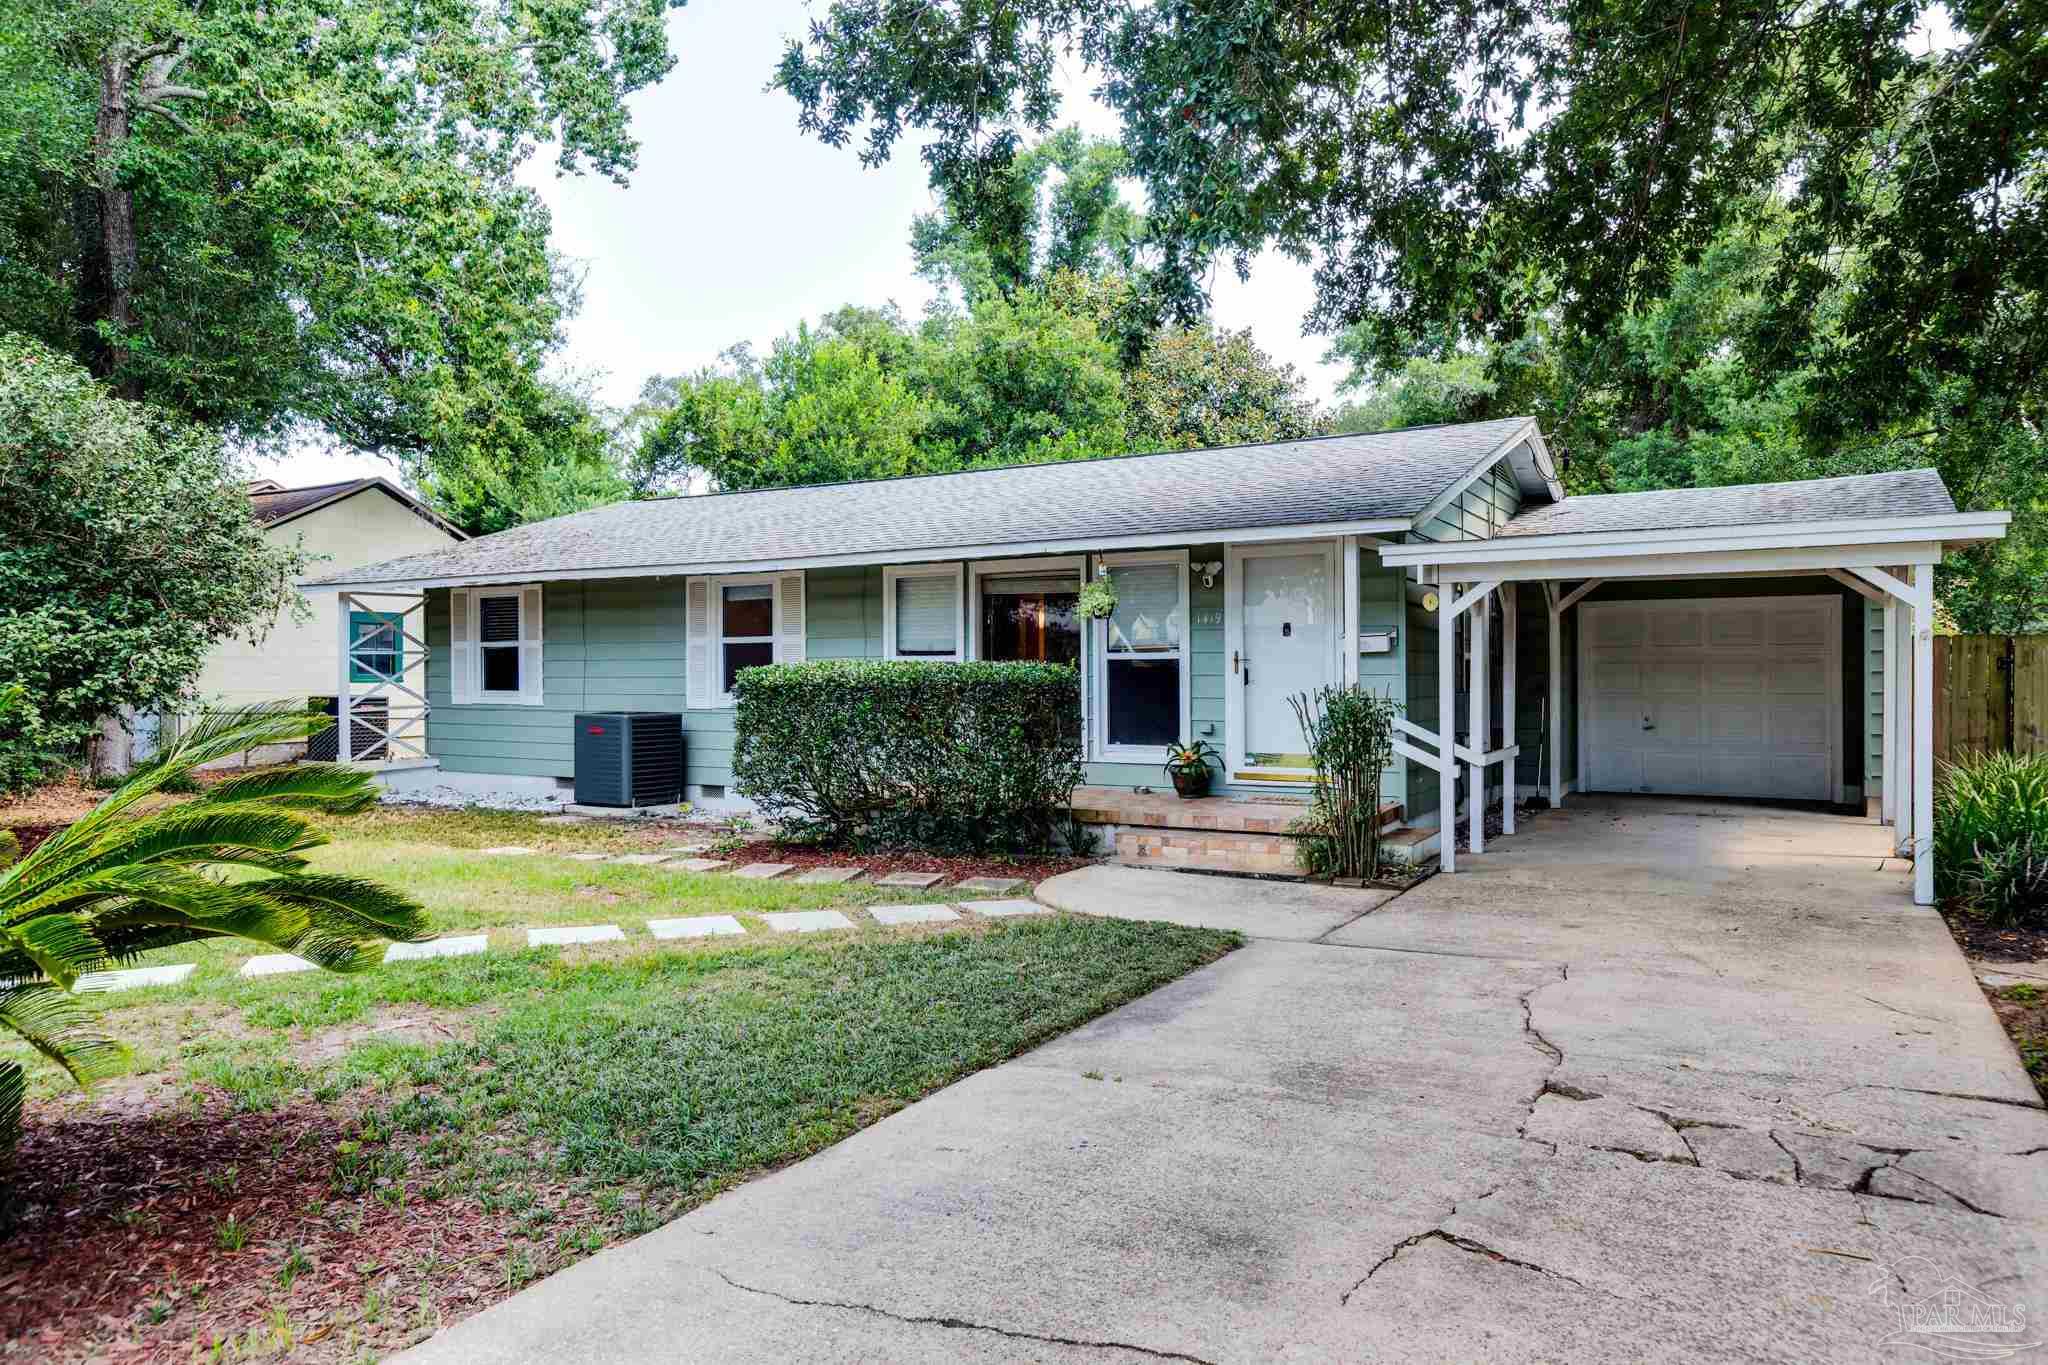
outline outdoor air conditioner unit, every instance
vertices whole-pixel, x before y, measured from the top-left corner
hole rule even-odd
[[[680,714],[653,712],[580,713],[574,717],[574,792],[577,805],[632,807],[677,803],[682,799],[685,747]]]

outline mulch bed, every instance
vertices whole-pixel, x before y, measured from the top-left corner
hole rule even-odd
[[[1053,855],[1014,856],[984,855],[945,856],[915,851],[864,854],[822,850],[806,845],[790,845],[762,839],[729,851],[722,849],[711,855],[738,863],[788,863],[799,873],[817,867],[861,866],[873,879],[899,872],[939,873],[947,884],[970,877],[1018,878],[1035,882],[1090,864],[1091,859]]]
[[[2015,962],[2048,960],[2048,927],[1998,926],[1962,910],[1945,908],[1942,913],[1951,933],[1967,957],[1985,961]]]
[[[348,1137],[350,1113],[303,1100],[275,1113],[236,1113],[223,1101],[140,1117],[130,1108],[32,1106],[21,1144],[0,1170],[0,1192],[14,1226],[0,1238],[0,1361],[186,1361],[229,1341],[229,1356],[287,1354],[294,1361],[344,1361],[391,1353],[514,1292],[505,1268],[516,1251],[529,1255],[536,1274],[559,1267],[551,1242],[531,1243],[518,1233],[519,1214],[485,1211],[473,1198],[453,1197],[433,1202],[338,1195],[330,1185],[338,1144]],[[542,1237],[581,1224],[617,1234],[586,1196],[542,1189],[540,1204],[557,1211]],[[231,1217],[248,1232],[241,1250],[224,1250],[221,1228]],[[285,1268],[296,1248],[305,1267],[292,1277]],[[364,1319],[373,1296],[382,1303],[375,1322]]]

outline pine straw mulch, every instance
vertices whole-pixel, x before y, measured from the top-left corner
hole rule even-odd
[[[491,1211],[464,1194],[433,1201],[337,1193],[333,1183],[338,1145],[349,1139],[355,1115],[341,1105],[301,1101],[271,1113],[238,1113],[219,1096],[202,1094],[199,1101],[139,1117],[131,1108],[32,1106],[20,1146],[0,1170],[0,1191],[15,1225],[0,1238],[0,1362],[189,1361],[227,1342],[230,1355],[255,1354],[305,1362],[347,1361],[394,1352],[503,1297],[580,1254],[525,1235],[518,1211]],[[523,1185],[552,1216],[536,1235],[543,1240],[581,1226],[608,1242],[618,1235],[617,1217],[601,1213],[590,1196],[566,1187]],[[224,1249],[222,1228],[231,1220],[247,1231],[241,1250]]]
[[[1942,915],[1952,935],[1967,957],[1975,960],[1998,962],[2027,962],[2048,960],[2048,927],[2019,925],[1999,926],[1957,907],[1949,906],[1942,909]]]

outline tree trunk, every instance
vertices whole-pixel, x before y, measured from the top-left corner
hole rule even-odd
[[[111,46],[102,65],[102,89],[92,146],[99,207],[99,253],[104,261],[105,299],[101,319],[115,331],[106,348],[107,373],[101,377],[115,380],[118,393],[135,398],[133,379],[121,375],[129,356],[126,338],[134,323],[133,292],[138,253],[133,192],[120,183],[119,164],[130,133],[132,118],[129,89],[135,50],[125,41]]]

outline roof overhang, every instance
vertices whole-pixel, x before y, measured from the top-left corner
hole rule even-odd
[[[1565,494],[1536,419],[1530,418],[1447,487],[1409,521],[1410,529],[1418,529],[1450,505],[1468,488],[1503,459],[1508,460],[1524,497],[1555,502],[1563,500]]]
[[[2006,511],[1892,518],[1788,523],[1657,531],[1500,536],[1485,540],[1437,543],[1418,542],[1379,548],[1382,561],[1389,566],[1436,567],[1442,575],[1460,569],[1472,578],[1502,581],[1604,577],[1664,577],[1701,574],[1820,571],[1833,567],[1863,567],[1938,562],[1947,548],[2003,538],[2012,516]]]
[[[1134,536],[1016,542],[961,546],[940,546],[790,559],[656,564],[547,570],[507,569],[488,573],[403,579],[353,579],[341,577],[299,583],[301,592],[412,592],[435,588],[558,581],[586,581],[756,573],[791,570],[1013,558],[1211,544],[1271,543],[1349,535],[1376,536],[1407,532],[1411,519],[1397,517],[1339,522],[1192,530]]]
[[[287,525],[306,516],[371,491],[380,491],[418,516],[458,541],[470,539],[469,535],[435,512],[424,503],[382,477],[375,477],[352,485],[343,485],[330,495],[271,520],[258,522],[262,529],[266,531]],[[290,491],[279,488],[271,491]]]

